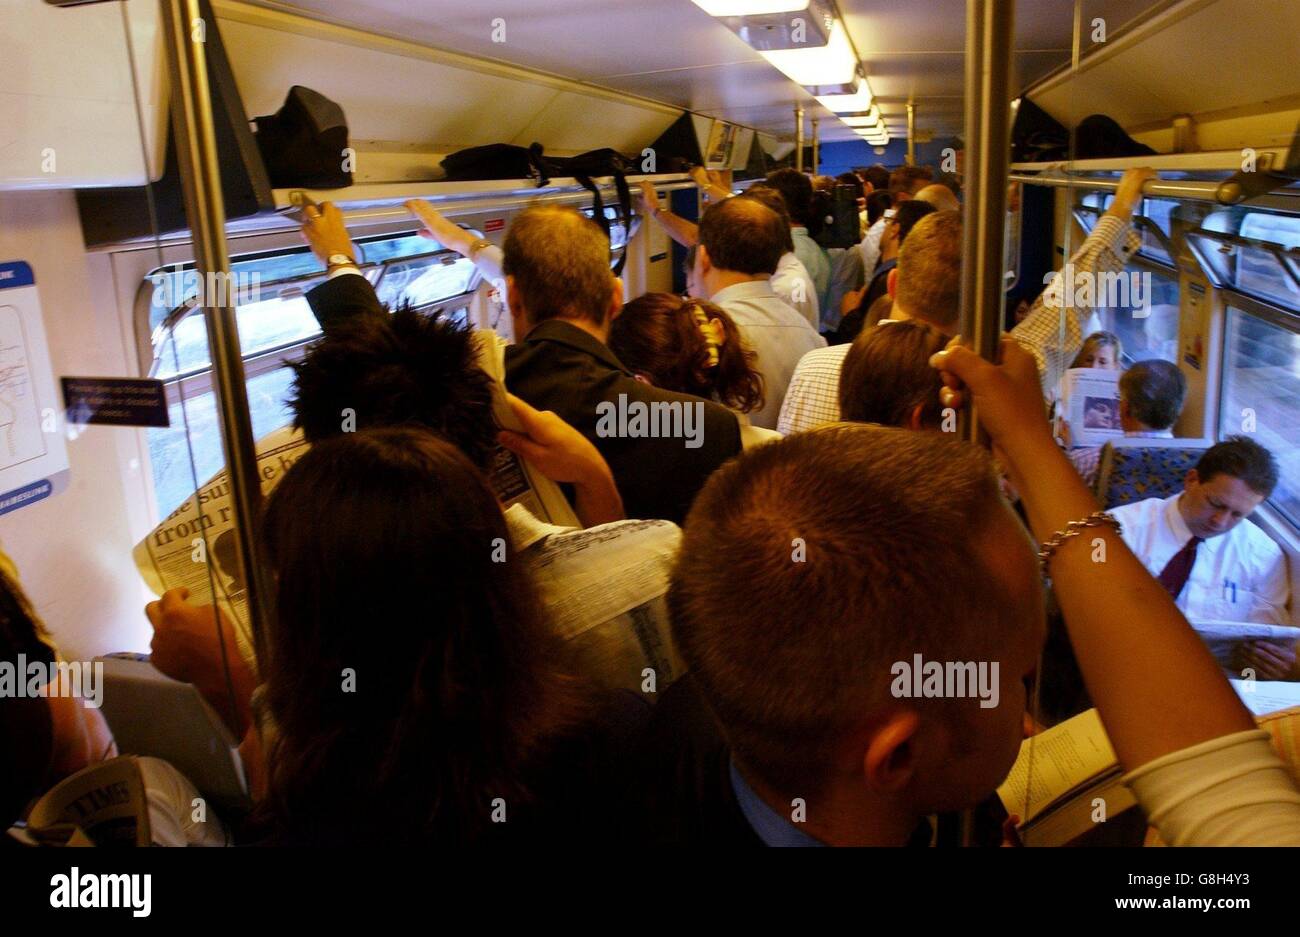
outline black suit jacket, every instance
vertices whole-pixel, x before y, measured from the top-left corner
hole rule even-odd
[[[666,519],[681,523],[700,488],[715,469],[741,451],[739,424],[731,411],[711,401],[659,389],[635,379],[604,344],[577,327],[555,319],[538,324],[523,342],[506,349],[507,387],[534,407],[553,411],[591,440],[610,465],[629,518]],[[598,437],[596,404],[605,400],[617,404],[620,393],[629,401],[703,403],[702,446],[688,449],[683,439]],[[354,316],[383,312],[372,285],[362,276],[344,275],[323,282],[305,295],[324,332]]]
[[[327,331],[334,325],[359,314],[383,313],[383,307],[379,301],[373,287],[364,276],[344,274],[325,281],[308,292],[306,297],[313,312],[323,331]]]
[[[547,320],[537,325],[522,342],[505,349],[506,381],[510,391],[540,410],[552,410],[591,441],[609,463],[629,518],[667,519],[681,524],[694,498],[711,473],[741,450],[739,425],[734,414],[719,404],[689,395],[663,390],[637,380],[606,346],[584,330],[561,320]],[[617,405],[622,394],[628,402],[703,404],[702,443],[698,448],[687,448],[683,439],[601,437],[596,432],[600,416],[596,406],[605,400]]]

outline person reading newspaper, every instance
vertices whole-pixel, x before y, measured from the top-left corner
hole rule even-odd
[[[1134,794],[1163,839],[1172,845],[1300,845],[1300,791],[1269,743],[1170,594],[1129,549],[1113,519],[1097,511],[1097,503],[1055,441],[1042,417],[1041,392],[1034,360],[1013,340],[1003,337],[1000,366],[953,342],[931,360],[945,378],[941,398],[945,406],[974,405],[994,444],[995,452],[1019,491],[1034,535],[1043,542],[1040,558],[1051,580],[1085,681]],[[1106,563],[1093,562],[1098,540],[1105,546]],[[1203,784],[1206,776],[1223,779],[1209,789]]]

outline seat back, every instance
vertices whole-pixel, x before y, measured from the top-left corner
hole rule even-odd
[[[1213,443],[1207,439],[1158,439],[1135,437],[1108,442],[1103,448],[1100,459],[1096,492],[1099,502],[1107,509],[1155,497],[1168,497],[1182,490],[1187,471],[1195,466],[1202,454]]]

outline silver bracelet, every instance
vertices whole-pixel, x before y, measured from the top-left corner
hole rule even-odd
[[[1117,535],[1122,534],[1122,524],[1111,513],[1099,510],[1083,519],[1070,521],[1066,526],[1040,545],[1038,556],[1043,577],[1047,578],[1049,574],[1048,566],[1051,559],[1060,546],[1067,540],[1081,534],[1085,529],[1103,526],[1111,526]]]

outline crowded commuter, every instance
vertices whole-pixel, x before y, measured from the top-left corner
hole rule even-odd
[[[1094,368],[1106,370],[1119,370],[1122,366],[1122,341],[1110,331],[1098,331],[1087,336],[1071,366],[1073,368]]]
[[[1041,412],[1041,380],[1037,363],[1020,342],[1007,337],[1002,342],[999,366],[955,344],[933,358],[946,384],[940,398],[947,407],[973,405],[1024,505],[1034,537],[1041,538],[1040,563],[1062,612],[1077,661],[1121,766],[1127,771],[1124,781],[1163,840],[1172,845],[1300,845],[1300,790],[1203,643],[1171,598],[1169,590],[1151,575],[1121,537],[1122,517],[1097,511],[1096,502],[1053,439]],[[1098,539],[1105,548],[1106,562],[1097,562]]]
[[[743,415],[762,406],[764,398],[763,381],[755,366],[756,356],[727,312],[708,301],[686,300],[669,293],[648,293],[626,304],[610,328],[609,347],[632,372],[655,386],[712,399]]]
[[[755,199],[779,215],[786,233],[783,239],[783,250],[770,281],[773,291],[802,315],[814,329],[819,328],[820,308],[816,285],[805,267],[794,252],[794,242],[790,233],[792,226],[784,200],[779,191],[760,181],[747,188],[743,196]],[[641,212],[661,224],[669,235],[688,249],[686,278],[688,286],[687,294],[697,298],[706,298],[694,283],[694,259],[699,240],[699,225],[659,206],[652,184],[642,181],[639,203]]]
[[[789,379],[801,355],[826,343],[802,316],[774,293],[769,280],[782,253],[783,237],[781,217],[754,199],[732,198],[711,206],[704,214],[699,231],[700,243],[696,258],[695,283],[709,299],[729,313],[757,355],[756,367],[764,378],[766,403],[749,415],[755,426],[774,430]]]
[[[250,740],[265,756],[267,787],[246,835],[258,842],[307,845],[461,845],[564,837],[572,842],[598,835],[617,790],[618,739],[640,720],[642,704],[629,694],[597,694],[568,671],[522,552],[508,547],[511,531],[484,476],[459,449],[421,428],[397,427],[340,434],[313,445],[287,472],[268,500],[264,526],[268,560],[277,580],[274,614],[265,629],[259,661],[263,683],[253,707],[259,719]],[[382,641],[367,623],[383,623]]]
[[[875,274],[865,286],[847,294],[841,299],[843,316],[835,337],[835,344],[850,343],[857,337],[870,310],[877,300],[888,294],[888,284],[891,272],[896,268],[901,247],[907,236],[918,221],[926,215],[936,211],[934,206],[918,197],[904,202],[886,224],[881,242],[881,256]]]
[[[1286,605],[1289,593],[1286,557],[1276,543],[1247,518],[1273,493],[1278,481],[1278,466],[1271,452],[1247,436],[1231,436],[1205,451],[1186,477],[1182,491],[1168,498],[1151,498],[1111,510],[1124,526],[1124,540],[1190,619],[1290,624]],[[1282,645],[1277,665],[1266,668],[1272,677],[1289,671],[1295,660],[1294,641]]]
[[[606,345],[611,320],[622,308],[622,284],[609,270],[609,244],[598,227],[573,209],[539,205],[522,211],[509,228],[502,254],[502,270],[517,342],[506,351],[506,383],[511,391],[539,410],[551,410],[589,439],[610,465],[628,517],[680,521],[699,487],[716,467],[741,450],[740,431],[734,415],[718,404],[655,387],[637,380]],[[618,412],[647,411],[652,406],[682,414],[682,432],[688,416],[697,420],[688,439],[608,433],[600,414],[613,405]],[[427,226],[433,213],[413,206]],[[332,279],[312,293],[334,289]],[[629,418],[626,429],[636,429]]]
[[[810,226],[814,226],[814,192],[813,183],[806,174],[791,168],[775,170],[766,176],[765,182],[780,193],[786,205],[795,254],[813,279],[820,308],[824,309],[831,276],[830,260],[825,251],[810,234]]]
[[[892,207],[896,208],[928,186],[933,176],[933,172],[929,167],[904,165],[892,171],[889,176],[888,190],[892,198]],[[883,219],[878,219],[864,234],[861,244],[861,250],[865,276],[869,277],[873,276],[880,256],[880,242],[884,232]]]
[[[1119,379],[1119,406],[1120,426],[1125,438],[1173,438],[1172,426],[1182,411],[1187,391],[1186,378],[1174,364],[1157,359],[1135,363]],[[1102,447],[1079,447],[1070,451],[1070,459],[1090,489],[1096,485]]]
[[[930,358],[944,347],[946,336],[920,320],[885,320],[880,326],[864,331],[849,348],[840,372],[839,399],[840,419],[849,422],[863,422],[914,430],[943,428],[944,416],[939,399],[940,383],[938,376],[929,364]],[[947,430],[955,430],[955,418]]]

